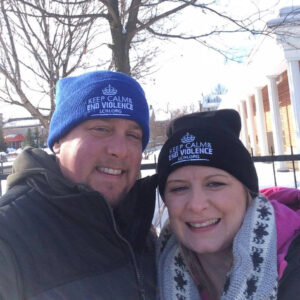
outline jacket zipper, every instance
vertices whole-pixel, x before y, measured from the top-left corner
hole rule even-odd
[[[140,272],[138,267],[136,258],[133,250],[129,242],[119,233],[112,210],[106,199],[104,199],[109,211],[110,215],[112,219],[114,229],[117,235],[128,247],[129,248],[133,264],[134,267],[137,280],[137,283],[139,288],[139,292],[142,300],[146,300],[144,287],[143,286],[142,274]]]

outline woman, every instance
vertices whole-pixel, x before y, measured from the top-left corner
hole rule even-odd
[[[297,239],[300,228],[300,214],[298,209],[300,204],[299,190],[289,188],[289,195],[279,190],[267,191],[269,196],[278,200],[269,201],[258,191],[258,180],[253,161],[247,150],[239,140],[241,125],[239,114],[233,110],[219,110],[212,112],[206,112],[187,115],[174,120],[168,128],[168,139],[160,153],[157,169],[159,180],[159,191],[169,211],[169,224],[165,225],[160,235],[158,249],[158,279],[160,299],[214,299],[296,299],[300,294],[300,238]],[[295,211],[287,206],[296,207]],[[277,201],[283,199],[284,204]],[[277,198],[276,193],[281,194]]]

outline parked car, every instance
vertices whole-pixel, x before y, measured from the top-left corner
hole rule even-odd
[[[7,153],[3,152],[0,152],[0,162],[7,162]]]

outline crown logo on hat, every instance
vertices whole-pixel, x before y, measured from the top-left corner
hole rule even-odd
[[[116,95],[118,91],[118,90],[109,84],[108,87],[107,87],[103,89],[102,88],[102,93],[105,95],[109,96],[110,95]]]
[[[189,143],[194,141],[195,140],[195,136],[187,132],[182,138],[181,141],[183,143]]]

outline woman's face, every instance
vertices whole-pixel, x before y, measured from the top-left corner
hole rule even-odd
[[[206,253],[214,253],[226,250],[232,245],[233,240],[241,225],[246,211],[247,195],[242,183],[225,171],[216,168],[203,166],[184,166],[171,173],[167,179],[164,198],[169,214],[171,226],[179,241],[188,248],[199,254]]]

